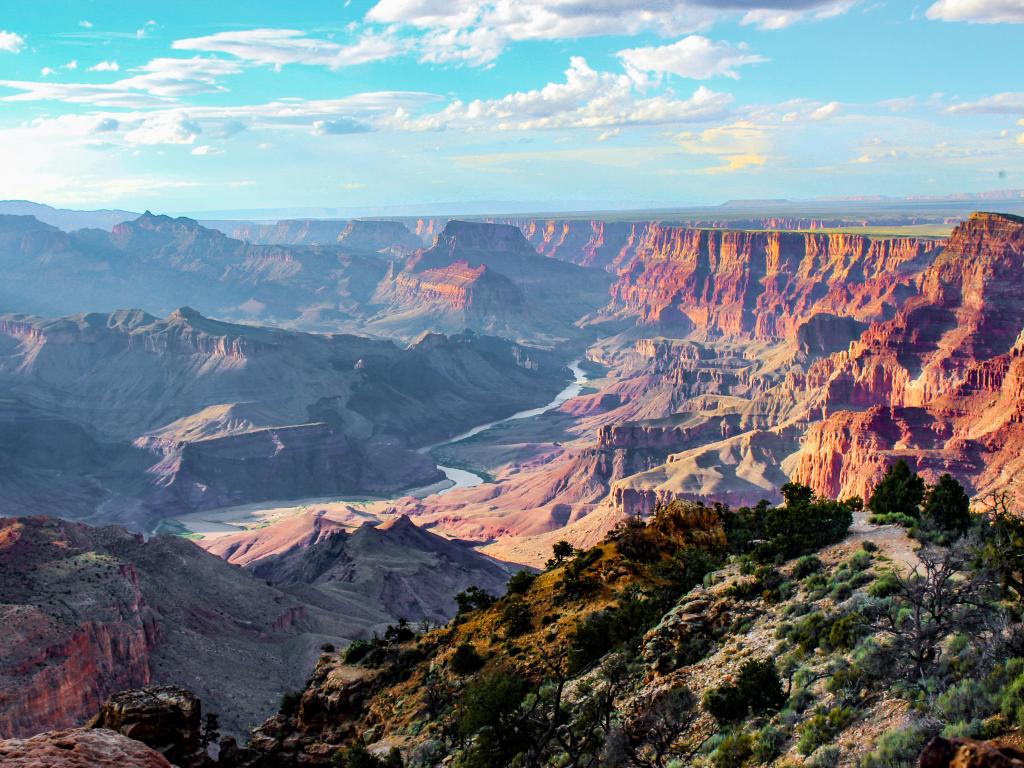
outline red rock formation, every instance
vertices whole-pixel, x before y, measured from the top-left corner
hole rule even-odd
[[[162,755],[141,742],[106,729],[82,729],[42,733],[27,739],[11,739],[0,741],[0,763],[9,768],[172,768],[171,763]]]
[[[898,303],[911,292],[911,283],[933,256],[939,245],[936,241],[907,238],[872,239],[851,234],[819,235],[792,233],[700,230],[652,225],[647,228],[632,260],[620,271],[618,281],[612,288],[612,301],[607,310],[611,315],[636,317],[639,323],[665,325],[684,323],[713,334],[750,334],[757,338],[780,338],[793,334],[798,326],[816,314],[825,312],[865,320],[881,319],[891,315]]]
[[[963,738],[947,739],[938,735],[928,743],[919,758],[919,768],[1024,768],[1024,751],[1014,746],[997,741],[980,741]]]

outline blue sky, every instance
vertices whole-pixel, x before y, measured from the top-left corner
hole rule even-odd
[[[4,4],[0,27],[0,198],[27,198],[58,205],[184,211],[322,206],[340,208],[501,201],[541,201],[554,207],[685,205],[749,198],[938,194],[1024,187],[1024,0],[576,0],[375,0],[279,2],[54,2]]]

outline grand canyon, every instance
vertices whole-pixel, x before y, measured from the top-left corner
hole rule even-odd
[[[73,1],[54,8],[9,8],[0,20],[0,230],[0,767],[295,768],[1005,768],[1024,765],[1024,279],[1024,99],[1015,80],[1024,12],[1015,0],[932,0],[915,9],[887,0],[428,3],[417,0],[188,7]]]

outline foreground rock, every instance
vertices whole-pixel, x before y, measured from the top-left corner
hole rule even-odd
[[[978,741],[961,738],[946,739],[942,737],[935,737],[925,748],[920,757],[919,768],[1024,768],[1024,751],[1006,744],[990,741]]]
[[[171,764],[163,755],[140,742],[107,729],[86,729],[85,728],[43,733],[28,739],[12,739],[0,741],[0,764],[13,768],[171,768]]]

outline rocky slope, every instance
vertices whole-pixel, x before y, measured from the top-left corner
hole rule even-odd
[[[436,442],[474,424],[498,418],[546,400],[561,387],[569,373],[548,354],[489,337],[427,335],[405,350],[389,342],[342,335],[323,336],[218,322],[185,307],[162,320],[138,311],[82,315],[49,321],[25,316],[0,316],[0,430],[12,440],[2,450],[12,464],[1,480],[5,510],[41,509],[58,500],[65,516],[93,515],[146,528],[160,516],[263,499],[351,493],[389,493],[442,479],[430,458],[411,449]]]
[[[361,626],[302,602],[255,579],[180,538],[161,536],[145,541],[117,527],[93,528],[48,517],[0,518],[0,590],[4,596],[2,620],[5,629],[0,650],[0,735],[19,736],[79,724],[92,715],[112,692],[156,682],[177,681],[188,685],[222,716],[226,730],[236,733],[272,709],[282,690],[299,684],[323,641],[356,637]]]
[[[443,538],[413,524],[408,517],[397,517],[379,526],[369,521],[353,530],[322,512],[313,512],[267,528],[217,538],[203,544],[212,553],[249,570],[255,577],[307,598],[315,592],[320,603],[346,615],[359,615],[372,630],[381,632],[399,617],[415,622],[426,621],[437,624],[446,622],[456,611],[455,595],[473,585],[498,595],[516,567],[496,561],[474,551],[468,544]]]

